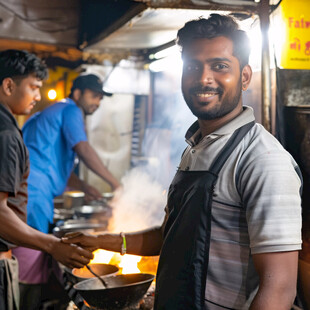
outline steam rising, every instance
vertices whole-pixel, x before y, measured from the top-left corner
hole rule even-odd
[[[165,214],[164,210],[166,202],[166,193],[161,184],[153,180],[151,176],[138,167],[131,170],[121,180],[123,186],[122,190],[116,193],[115,197],[110,204],[113,209],[113,218],[109,224],[109,230],[114,232],[127,231],[135,231],[144,229],[155,226],[161,225]]]

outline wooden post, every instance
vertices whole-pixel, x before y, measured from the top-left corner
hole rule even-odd
[[[261,64],[262,84],[262,124],[267,131],[271,132],[271,85],[270,62],[270,58],[269,45],[268,33],[270,21],[269,20],[269,0],[261,0],[261,4],[259,10],[260,24],[262,36],[262,60]]]

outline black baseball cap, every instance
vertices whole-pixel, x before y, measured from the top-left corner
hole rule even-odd
[[[71,94],[75,89],[85,90],[83,89],[89,89],[96,92],[100,93],[105,96],[112,96],[112,93],[107,92],[103,90],[103,83],[99,77],[93,74],[90,74],[86,75],[81,75],[74,80],[73,83],[71,90]]]

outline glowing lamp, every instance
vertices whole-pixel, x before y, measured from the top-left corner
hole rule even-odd
[[[50,89],[48,92],[48,99],[51,100],[55,100],[57,96],[57,92],[53,89]]]

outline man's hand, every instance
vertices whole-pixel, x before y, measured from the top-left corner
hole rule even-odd
[[[98,236],[94,235],[92,235],[80,232],[71,232],[71,233],[64,234],[66,235],[60,240],[64,243],[67,244],[75,244],[82,247],[87,249],[93,251],[99,248],[100,247],[99,245]]]
[[[70,268],[80,268],[89,263],[89,262],[93,257],[93,255],[91,251],[78,246],[74,244],[70,244],[70,242],[66,244],[61,241],[61,239],[59,239],[54,242],[53,243],[50,251],[49,252],[54,258],[55,259],[64,265]]]
[[[88,184],[84,181],[78,178],[78,176],[74,173],[72,172],[68,180],[67,185],[69,187],[73,189],[83,191],[85,194],[85,200],[88,202],[92,200],[97,200],[102,198],[102,196],[100,192],[94,187]]]
[[[152,256],[159,255],[163,240],[162,235],[162,227],[156,226],[146,230],[128,233],[125,233],[126,242],[127,248],[127,253],[130,254],[142,256]],[[73,233],[68,233],[62,238],[62,242],[67,244],[74,243],[84,248],[92,250],[98,249],[102,249],[115,252],[121,252],[123,241],[123,237],[118,233],[112,233],[106,232],[98,234],[92,235],[87,234],[80,232],[71,232]]]
[[[82,190],[85,194],[85,201],[88,202],[94,200],[98,200],[103,198],[101,193],[94,187],[84,182],[83,181]]]

